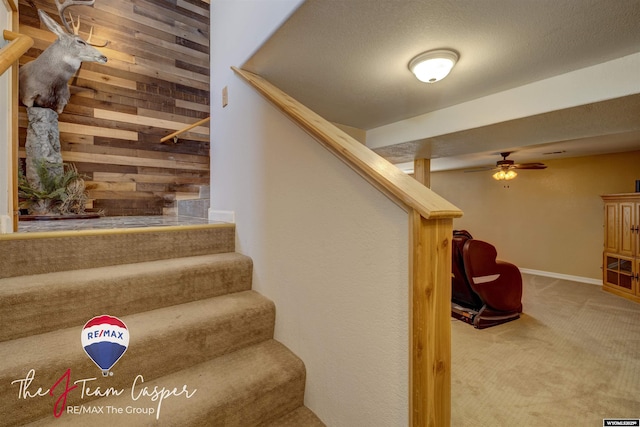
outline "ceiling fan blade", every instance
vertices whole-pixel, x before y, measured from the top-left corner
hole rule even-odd
[[[477,172],[483,172],[495,170],[499,169],[500,168],[491,167],[487,166],[489,167],[484,167],[472,169],[464,170],[464,173]]]
[[[522,164],[518,164],[514,165],[515,168],[520,169],[538,169],[536,170],[546,169],[547,167],[545,164],[541,163],[524,163]]]

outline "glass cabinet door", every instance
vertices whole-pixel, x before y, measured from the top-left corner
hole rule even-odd
[[[617,287],[621,290],[631,293],[636,293],[636,281],[634,275],[634,260],[615,255],[605,254],[605,267],[606,271],[605,278],[606,283]]]

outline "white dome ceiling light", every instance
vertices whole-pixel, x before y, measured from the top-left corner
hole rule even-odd
[[[409,64],[409,68],[421,82],[433,83],[443,79],[448,75],[458,59],[458,54],[450,50],[440,49],[422,53],[411,60]]]

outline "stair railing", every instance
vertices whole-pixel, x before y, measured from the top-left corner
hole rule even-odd
[[[8,30],[3,30],[3,39],[11,41],[9,44],[0,50],[0,75],[2,74],[18,60],[34,43],[33,39],[31,37],[13,32]]]
[[[462,216],[462,211],[413,178],[405,174],[392,164],[256,74],[232,67],[236,73],[319,142],[404,209],[409,214],[410,270],[409,282],[411,299],[410,316],[410,366],[409,417],[411,426],[450,426],[451,415],[451,330],[450,311],[451,289],[451,249],[453,229],[453,219]]]
[[[194,128],[204,124],[210,121],[210,117],[207,117],[192,124],[187,126],[184,128],[175,132],[164,137],[159,141],[164,142],[165,142],[173,138],[175,144],[176,143],[177,143],[178,136],[189,131],[190,130]]]

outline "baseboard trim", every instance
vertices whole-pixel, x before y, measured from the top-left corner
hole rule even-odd
[[[224,211],[214,210],[210,208],[208,211],[208,219],[211,221],[215,221],[235,224],[235,211]]]
[[[523,268],[518,269],[523,273],[535,275],[560,279],[602,286],[602,279],[597,279],[579,276],[569,275],[559,273],[542,271],[538,270]]]
[[[5,215],[0,215],[0,234],[6,234],[13,233],[13,220],[11,216]]]

